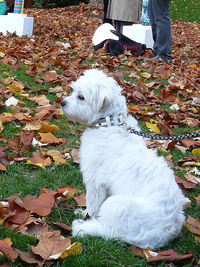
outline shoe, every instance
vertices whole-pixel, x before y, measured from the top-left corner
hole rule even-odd
[[[173,60],[171,58],[166,60],[163,59],[157,55],[156,56],[148,58],[144,58],[144,62],[156,62],[154,63],[159,62],[164,62],[168,64],[172,64],[173,62]]]
[[[152,57],[146,58],[144,58],[144,62],[155,62],[164,61],[157,55]]]

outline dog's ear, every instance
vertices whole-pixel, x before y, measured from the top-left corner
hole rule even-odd
[[[106,90],[104,88],[100,87],[96,92],[96,93],[93,97],[93,101],[92,99],[93,104],[93,108],[96,113],[100,113],[98,112],[105,110],[108,105],[108,97],[106,95]]]

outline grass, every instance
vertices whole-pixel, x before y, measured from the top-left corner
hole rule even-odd
[[[84,192],[84,187],[82,183],[81,174],[78,166],[70,160],[68,166],[60,166],[50,172],[50,167],[45,169],[37,169],[23,162],[7,166],[7,172],[1,173],[0,180],[0,199],[5,200],[6,197],[17,194],[22,198],[28,195],[39,195],[41,187],[48,188],[54,190],[62,186],[71,186],[77,188],[80,192]],[[84,238],[72,238],[72,241],[78,241],[82,243],[83,247],[82,255],[68,258],[62,262],[58,262],[53,266],[72,266],[76,267],[89,266],[135,266],[149,266],[145,260],[140,259],[132,254],[129,245],[112,240],[106,241],[100,238],[92,237],[89,236]],[[67,123],[65,118],[62,116],[57,120],[53,122],[59,126],[59,131],[55,134],[59,137],[65,137],[69,140],[67,144],[57,148],[72,148],[77,146],[81,134],[77,130],[80,126],[71,123]],[[180,253],[188,251],[192,251],[197,257],[200,250],[200,244],[195,244],[192,234],[184,228],[182,234],[168,246],[163,249],[169,249],[171,248]],[[25,251],[29,251],[28,245],[36,245],[37,241],[31,237],[25,236],[6,228],[0,228],[0,239],[7,237],[11,238],[13,242],[13,247]],[[5,76],[15,76],[20,80],[24,82],[28,89],[38,88],[38,85],[34,82],[32,78],[27,76],[25,72],[26,68],[22,66],[19,71],[12,71],[10,67],[5,65],[0,65],[0,70],[7,70],[7,75],[1,71],[0,78],[5,78]],[[54,208],[50,215],[43,220],[57,222],[62,221],[71,226],[72,221],[76,218],[72,211],[66,211],[59,207]],[[16,137],[20,129],[16,127],[16,122],[5,125],[5,129],[1,134],[3,138]],[[10,264],[10,266],[26,266],[19,258],[14,264],[4,257],[0,255],[0,264]],[[186,211],[198,219],[199,215],[199,209],[193,200],[192,207]],[[182,153],[175,151],[170,152],[173,157],[174,163],[177,164],[177,161],[183,157]],[[47,97],[53,102],[56,97],[47,93]],[[176,174],[183,177],[185,171],[178,171]],[[39,88],[50,88],[49,85],[40,85]],[[143,122],[140,122],[143,130],[147,131]],[[27,106],[33,107],[32,103],[25,101]],[[196,189],[195,196],[200,193],[200,189]],[[194,192],[188,194],[189,197],[194,197]],[[0,111],[9,112],[9,108]],[[75,204],[72,199],[70,204]],[[70,133],[73,129],[74,135]],[[166,104],[165,109],[169,108]],[[160,267],[165,265],[163,262]],[[64,236],[67,233],[63,232]],[[187,266],[193,266],[189,264]]]
[[[199,0],[171,0],[171,18],[174,20],[189,22],[195,22],[200,23],[200,5]]]

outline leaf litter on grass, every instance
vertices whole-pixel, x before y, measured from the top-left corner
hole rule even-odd
[[[57,136],[59,120],[62,115],[59,104],[63,96],[70,93],[70,82],[76,80],[83,71],[92,67],[101,68],[105,72],[113,76],[123,89],[123,93],[126,98],[130,113],[138,119],[145,122],[147,129],[161,135],[174,135],[180,129],[182,133],[194,131],[200,128],[200,88],[199,75],[200,65],[198,60],[200,41],[197,37],[200,31],[200,25],[196,23],[172,22],[174,65],[143,63],[133,56],[122,55],[118,58],[109,56],[102,50],[93,52],[92,36],[96,28],[102,23],[100,19],[87,14],[102,14],[102,8],[81,4],[77,6],[48,10],[36,9],[26,10],[27,15],[34,17],[34,32],[32,37],[17,38],[11,34],[7,36],[0,36],[0,61],[2,70],[0,88],[0,141],[3,146],[0,150],[0,172],[10,172],[7,168],[11,164],[17,164],[21,161],[33,168],[49,168],[53,171],[57,166],[63,166],[68,163],[70,151],[73,163],[79,164],[78,147],[64,149],[59,147],[67,144],[67,140],[61,136]],[[38,245],[45,254],[34,254],[38,247],[33,248],[32,252],[26,253],[10,248],[12,241],[7,245],[2,241],[7,250],[3,249],[3,253],[13,261],[16,261],[16,252],[26,263],[34,263],[41,266],[50,260],[50,256],[57,253],[59,259],[74,253],[51,250],[55,244],[61,244],[63,239],[57,232],[51,232],[47,221],[45,224],[41,218],[48,215],[54,207],[55,203],[60,204],[72,198],[77,201],[78,206],[85,207],[85,195],[77,194],[76,190],[63,184],[63,188],[56,192],[42,189],[40,196],[27,196],[22,200],[16,195],[8,198],[0,203],[0,223],[5,227],[11,227],[25,234],[35,235],[39,240]],[[147,145],[168,154],[167,160],[176,171],[186,173],[185,177],[176,177],[177,182],[185,193],[199,187],[200,137],[193,140],[183,140],[173,143],[165,143],[157,141],[147,141]],[[193,254],[179,255],[175,251],[170,250],[166,252],[153,253],[148,261],[155,262],[165,261],[177,263],[177,261],[194,262]],[[196,236],[199,232],[199,221],[189,215],[185,225],[194,236],[195,242],[200,242]],[[34,80],[35,89],[24,80],[22,82],[16,73],[25,65],[26,76]],[[13,122],[18,126],[15,138],[4,138],[5,129]],[[188,154],[178,160],[178,164],[174,165],[172,152],[177,150]],[[70,226],[66,226],[61,222],[54,222],[60,227],[70,230]],[[75,254],[79,254],[81,245],[74,244]],[[199,192],[192,200],[199,206]],[[68,209],[75,209],[71,204],[61,204]],[[46,251],[43,244],[50,244]],[[68,247],[69,239],[64,239]],[[33,146],[37,151],[32,153]],[[32,152],[31,157],[25,154]],[[50,120],[57,123],[51,125]],[[9,70],[4,66],[11,66]],[[167,104],[169,108],[162,108]],[[45,239],[50,235],[52,239]],[[27,103],[32,103],[31,108]],[[145,52],[144,57],[149,56]],[[48,88],[43,86],[49,84]],[[54,96],[52,101],[50,95]]]

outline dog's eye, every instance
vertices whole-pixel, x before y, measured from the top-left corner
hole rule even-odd
[[[82,101],[86,99],[81,95],[78,95],[78,99]]]

